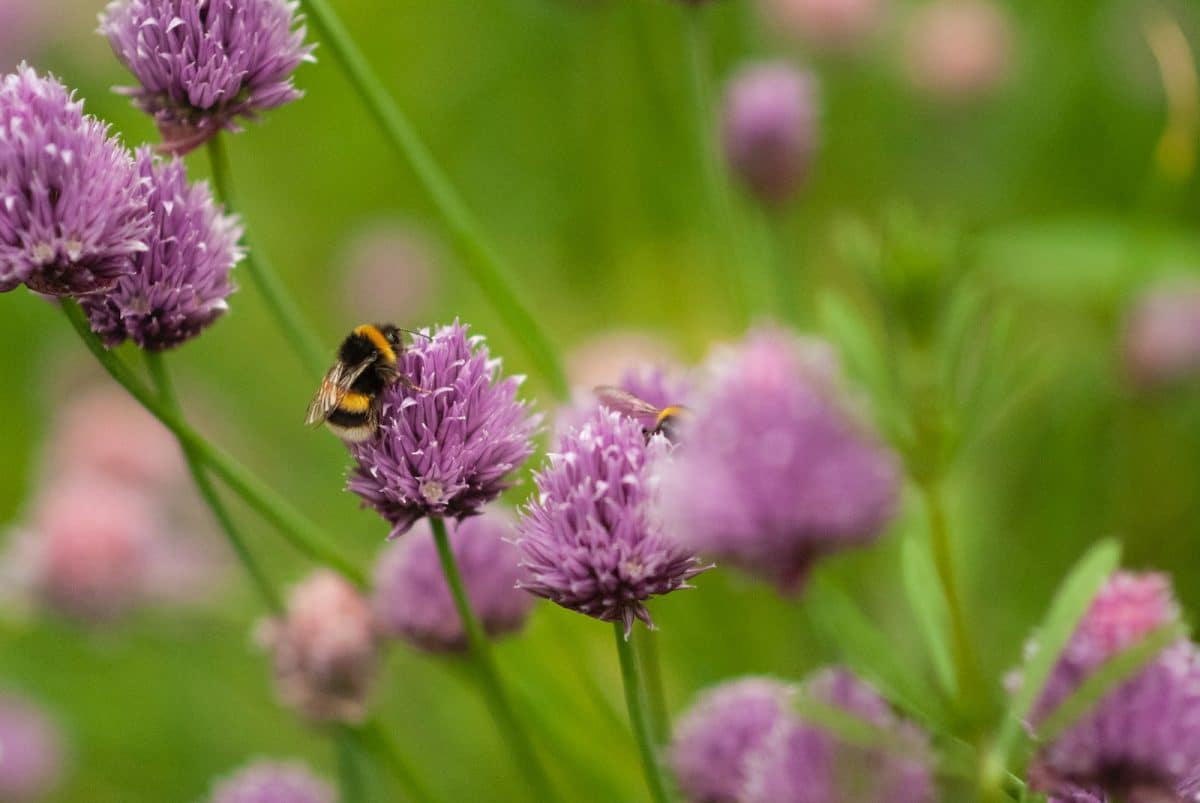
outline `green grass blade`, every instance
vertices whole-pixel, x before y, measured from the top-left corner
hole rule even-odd
[[[1093,599],[1120,560],[1120,546],[1111,539],[1098,542],[1078,562],[1058,588],[1046,618],[1036,632],[1038,649],[1024,669],[1021,687],[1015,695],[998,732],[988,763],[989,773],[998,776],[1007,770],[1009,761],[1021,732],[1021,725],[1028,717],[1036,701],[1040,696],[1055,664]]]
[[[957,699],[958,692],[948,635],[949,631],[949,615],[945,600],[927,549],[914,537],[905,538],[901,546],[901,563],[903,583],[910,606],[918,621],[919,629],[925,640],[931,662],[940,686],[949,700]]]

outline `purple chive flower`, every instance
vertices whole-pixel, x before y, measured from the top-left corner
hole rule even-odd
[[[746,766],[749,756],[761,749],[766,741],[786,721],[793,694],[792,686],[769,678],[750,677],[724,683],[705,692],[677,723],[669,758],[674,775],[688,800],[694,803],[739,803],[741,793],[746,783]]]
[[[1048,803],[1108,803],[1107,797],[1100,793],[1096,793],[1082,788],[1070,788],[1061,790],[1048,798]]]
[[[147,147],[137,153],[138,170],[149,188],[149,203],[155,217],[155,229],[149,241],[149,249],[135,257],[135,274],[122,277],[110,292],[84,297],[83,304],[93,328],[111,348],[129,338],[146,350],[159,351],[175,347],[197,335],[227,310],[226,298],[235,290],[229,273],[243,254],[237,242],[242,232],[236,217],[223,215],[206,183],[189,185],[182,160],[158,162]]]
[[[1200,282],[1194,282],[1156,286],[1145,292],[1134,304],[1126,318],[1123,336],[1123,353],[1125,373],[1132,385],[1141,390],[1151,390],[1171,385],[1200,375]]]
[[[652,626],[645,600],[688,586],[688,580],[706,569],[693,555],[667,538],[651,507],[654,490],[653,465],[671,449],[664,437],[654,436],[648,444],[640,423],[600,408],[583,426],[560,438],[559,448],[536,478],[539,493],[519,522],[517,543],[530,578],[521,587],[560,605],[604,621],[624,622],[627,637],[635,617]]]
[[[832,731],[794,718],[780,726],[748,760],[747,782],[739,803],[934,803],[935,795],[928,738],[913,724],[899,720],[873,688],[844,669],[830,669],[817,674],[805,684],[803,693],[823,704],[834,707],[873,727],[881,741],[870,745],[846,743]]]
[[[33,69],[23,65],[0,81],[0,292],[10,291],[23,282],[37,292],[54,295],[79,295],[110,289],[121,276],[133,273],[133,257],[144,250],[152,229],[151,214],[145,200],[145,193],[129,152],[115,139],[108,136],[106,125],[83,113],[81,105],[56,78],[39,76]]]
[[[1184,800],[1200,761],[1200,649],[1181,637],[1130,678],[1107,693],[1088,713],[1038,750],[1030,770],[1031,785],[1043,791],[1062,795],[1080,788],[1106,793],[1129,803],[1160,803]],[[1100,591],[1059,659],[1028,723],[1036,736],[1039,724],[1099,667],[1155,630],[1179,624],[1179,613],[1166,576],[1118,572]]]
[[[235,774],[215,784],[209,803],[335,803],[336,797],[332,788],[303,765],[295,762],[259,761],[242,769]]]
[[[423,649],[438,652],[465,651],[468,645],[462,623],[444,576],[430,528],[418,524],[418,531],[388,547],[376,568],[373,607],[381,630],[387,635],[407,641]],[[488,635],[494,637],[518,631],[524,624],[534,599],[515,586],[522,576],[515,547],[510,542],[515,530],[511,517],[500,512],[489,512],[464,520],[449,528],[449,540],[472,606]]]
[[[63,749],[61,736],[56,726],[42,711],[29,700],[11,693],[0,693],[0,799],[9,803],[23,803],[43,799],[57,783],[62,773]]]
[[[141,86],[122,89],[139,109],[153,116],[163,137],[163,150],[180,155],[197,147],[224,129],[237,132],[239,119],[256,119],[259,113],[298,99],[302,93],[294,87],[293,73],[302,61],[311,61],[312,46],[304,45],[305,28],[297,26],[296,3],[282,0],[112,0],[100,18],[100,32],[107,37],[117,57],[135,75]]]
[[[681,448],[661,472],[661,500],[668,531],[689,550],[720,556],[793,592],[801,587],[815,561],[829,553],[875,540],[894,513],[901,478],[894,455],[852,414],[838,386],[837,361],[826,344],[798,339],[780,330],[764,329],[751,333],[741,345],[725,348],[710,359],[707,385],[698,391],[691,418],[682,423]]]
[[[350,448],[357,464],[347,486],[393,525],[389,538],[400,536],[424,515],[458,519],[474,515],[509,486],[508,476],[533,453],[531,438],[541,421],[515,396],[523,377],[500,378],[500,361],[491,359],[483,337],[467,337],[467,327],[456,323],[416,338],[401,358],[400,371],[416,388],[398,381],[383,391],[379,436]]]
[[[782,62],[749,64],[735,75],[727,88],[723,111],[722,130],[725,157],[732,172],[755,197],[766,204],[779,204],[792,197],[807,173],[816,142],[816,112],[815,83],[811,75]]]
[[[284,703],[298,710],[310,720],[360,722],[366,715],[366,700],[376,672],[379,652],[377,634],[369,604],[354,586],[330,569],[319,569],[292,590],[284,617],[266,621],[258,627],[258,639],[272,654],[277,691]]]

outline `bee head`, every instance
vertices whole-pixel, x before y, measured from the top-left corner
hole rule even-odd
[[[381,333],[393,348],[398,355],[403,351],[403,333],[401,329],[391,324],[378,324],[377,327]]]

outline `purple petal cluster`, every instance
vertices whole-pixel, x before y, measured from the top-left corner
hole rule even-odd
[[[934,803],[936,794],[931,769],[931,755],[926,735],[910,723],[899,720],[874,689],[845,670],[833,669],[818,673],[805,684],[803,693],[816,701],[837,708],[873,727],[884,741],[870,746],[846,743],[833,732],[794,718],[777,729],[748,761],[748,780],[739,803]]]
[[[430,528],[419,524],[417,531],[389,546],[376,567],[373,606],[378,624],[386,635],[404,640],[424,649],[437,652],[466,651],[468,644],[464,629],[442,569]],[[534,599],[516,587],[523,574],[518,564],[518,554],[511,542],[515,529],[511,516],[498,512],[487,512],[480,516],[463,520],[449,527],[449,541],[472,607],[488,635],[493,638],[522,629]]]
[[[208,803],[335,803],[336,797],[332,788],[301,764],[292,762],[260,761],[244,768],[230,777],[218,782],[214,788]]]
[[[127,150],[115,139],[109,137],[106,125],[83,113],[81,105],[56,78],[39,76],[33,69],[23,66],[0,79],[0,292],[9,291],[24,283],[37,292],[54,295],[81,295],[110,289],[119,277],[133,273],[134,256],[145,250],[153,228],[142,181]]]
[[[1042,744],[1029,771],[1032,786],[1061,795],[1081,788],[1103,792],[1132,803],[1184,800],[1184,793],[1200,763],[1200,648],[1181,637],[1128,679],[1107,693],[1092,709],[1051,742]],[[1166,576],[1121,572],[1113,576],[1094,600],[1053,671],[1031,717],[1032,730],[1104,663],[1157,629],[1178,624],[1179,614]]]
[[[8,692],[0,694],[0,799],[9,803],[20,803],[43,799],[57,783],[62,773],[63,749],[61,736],[56,726],[40,708],[26,698]]]
[[[793,694],[792,686],[769,678],[750,677],[724,683],[705,692],[677,723],[669,757],[670,765],[680,787],[689,801],[696,803],[737,803],[746,782],[747,761],[787,719]]]
[[[733,173],[753,195],[765,203],[778,204],[791,198],[806,175],[816,143],[816,118],[814,78],[784,62],[749,64],[735,75],[726,91],[722,128],[725,156]]]
[[[242,230],[236,218],[222,213],[206,183],[188,184],[184,163],[176,158],[166,162],[156,160],[147,147],[137,153],[138,171],[149,189],[148,200],[155,223],[148,250],[134,258],[135,273],[121,278],[110,292],[85,297],[82,302],[92,326],[110,348],[129,338],[146,350],[157,351],[173,348],[196,336],[227,310],[226,298],[235,290],[229,273],[243,255],[238,243]]]
[[[223,129],[237,130],[239,119],[255,119],[260,112],[286,104],[302,96],[293,83],[293,72],[303,61],[311,60],[312,47],[304,44],[305,29],[297,26],[297,3],[284,0],[112,0],[100,18],[100,32],[107,37],[116,55],[141,84],[124,90],[139,109],[153,116],[163,137],[163,149],[180,155],[202,144]]]
[[[379,436],[350,447],[357,464],[347,486],[392,524],[390,539],[405,533],[423,515],[459,519],[474,515],[509,486],[509,475],[533,453],[532,437],[541,421],[516,396],[522,377],[500,377],[500,362],[491,358],[482,337],[467,337],[467,327],[456,323],[416,338],[401,357],[400,373],[412,384],[397,381],[383,391]]]
[[[654,466],[671,449],[665,438],[656,435],[648,442],[639,422],[599,408],[583,426],[561,437],[557,453],[549,455],[549,463],[537,476],[538,496],[525,511],[519,523],[518,546],[529,577],[520,587],[561,605],[604,621],[623,622],[628,635],[635,617],[651,625],[645,600],[687,586],[687,581],[705,569],[691,553],[667,537],[653,512]]]
[[[683,423],[682,447],[661,472],[661,502],[668,531],[690,550],[723,558],[792,591],[801,587],[815,561],[829,553],[875,540],[894,514],[901,476],[894,455],[855,417],[838,385],[838,368],[832,352],[824,343],[802,340],[772,328],[752,332],[743,343],[720,351],[709,362],[709,378],[697,395],[690,420]]]

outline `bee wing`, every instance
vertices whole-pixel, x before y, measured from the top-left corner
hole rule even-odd
[[[648,421],[655,422],[660,412],[658,408],[642,399],[615,386],[598,386],[593,391],[601,404],[609,409],[642,422]]]
[[[324,422],[348,392],[354,382],[376,359],[373,355],[352,367],[340,362],[334,364],[323,378],[317,392],[310,403],[306,412],[305,423],[311,426]]]

